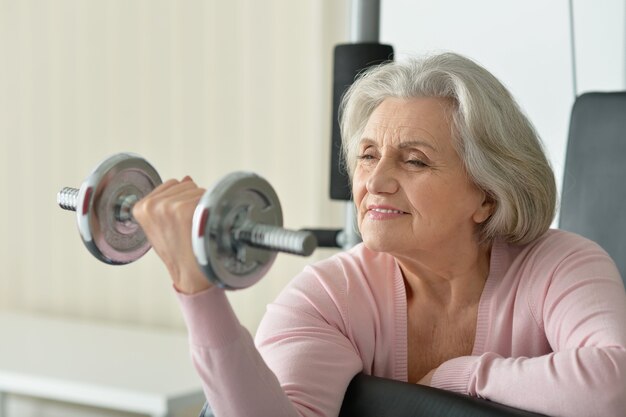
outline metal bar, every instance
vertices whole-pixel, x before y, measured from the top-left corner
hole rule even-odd
[[[365,43],[370,42],[375,43],[379,43],[380,13],[380,0],[352,0],[351,5],[351,41],[354,43]],[[361,238],[358,232],[358,227],[356,219],[356,209],[353,201],[348,201],[345,207],[345,221],[343,233],[341,233],[338,243],[346,250],[361,242]]]
[[[351,7],[351,40],[353,43],[372,42],[377,43],[379,39],[380,13],[380,0],[352,0]]]
[[[572,76],[572,82],[574,101],[578,95],[577,78],[577,66],[575,34],[575,28],[574,11],[573,0],[569,0],[568,5],[569,14],[570,32],[570,48],[571,54]]]
[[[345,228],[340,240],[341,240],[340,244],[344,250],[347,250],[358,244],[362,241],[361,237],[358,231],[358,227],[357,214],[356,207],[353,201],[346,202],[345,215]]]

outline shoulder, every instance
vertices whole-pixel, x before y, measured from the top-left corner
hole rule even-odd
[[[369,294],[376,294],[391,284],[398,269],[395,259],[388,254],[371,251],[361,243],[353,248],[307,266],[304,270],[293,279],[284,292],[297,291],[303,291],[307,293],[320,292],[337,300],[348,297],[365,297]]]
[[[343,281],[349,285],[364,281],[372,282],[372,285],[382,282],[379,278],[381,274],[391,273],[397,268],[397,264],[394,258],[389,254],[371,251],[364,244],[360,244],[347,251],[339,253],[329,258],[310,265],[305,268],[304,273],[313,274],[321,280]]]
[[[342,252],[324,260],[309,265],[290,282],[268,309],[286,308],[295,313],[315,317],[336,327],[349,331],[355,321],[363,325],[387,319],[395,308],[395,304],[398,282],[402,283],[401,274],[394,258],[388,254],[373,252],[361,244],[348,251]]]
[[[566,281],[571,282],[593,278],[607,278],[621,282],[621,277],[614,262],[604,249],[594,242],[582,236],[566,231],[551,229],[539,238],[528,244],[521,246],[502,244],[502,254],[508,258],[508,268],[507,275],[516,277],[522,282],[537,288],[537,286],[549,286],[555,283]]]
[[[509,245],[505,250],[509,256],[509,266],[506,274],[509,288],[516,287],[517,296],[526,299],[537,321],[541,324],[544,311],[547,305],[554,306],[566,300],[576,300],[580,309],[585,303],[581,301],[590,294],[598,294],[612,292],[622,297],[624,292],[622,280],[615,264],[608,254],[595,242],[576,234],[559,230],[550,230],[542,236],[529,244],[521,246]]]
[[[532,251],[542,251],[549,250],[553,252],[559,253],[563,256],[568,256],[582,250],[593,250],[605,253],[603,249],[595,242],[580,235],[570,232],[558,229],[550,229],[539,238],[529,244],[528,249]]]
[[[611,281],[619,287],[623,287],[621,276],[613,260],[603,248],[595,242],[576,234],[560,230],[550,230],[529,248],[528,252],[534,259],[534,266],[533,270],[539,272],[535,275],[549,275],[551,288],[556,285],[563,289],[579,284],[592,285],[600,281]]]
[[[604,266],[609,274],[617,273],[614,263],[606,252],[596,243],[577,234],[561,230],[551,229],[539,238],[528,244],[520,246],[506,245],[504,250],[510,256],[512,266],[516,266],[528,273],[534,272],[535,277],[539,271],[546,278],[575,263],[577,268],[583,268],[590,265]]]

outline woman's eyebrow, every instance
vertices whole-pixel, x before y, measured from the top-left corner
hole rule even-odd
[[[398,149],[403,150],[408,149],[406,148],[424,147],[428,148],[438,153],[438,150],[433,144],[428,141],[426,141],[419,139],[413,139],[401,142],[398,146]],[[363,137],[359,142],[360,147],[367,145],[376,145],[376,141],[368,137]]]
[[[359,142],[359,146],[368,145],[375,145],[376,143],[374,140],[368,137],[362,137]]]
[[[434,151],[438,151],[432,143],[417,139],[413,139],[415,140],[410,140],[401,142],[398,146],[399,149],[403,149],[415,147],[426,147],[431,149]]]

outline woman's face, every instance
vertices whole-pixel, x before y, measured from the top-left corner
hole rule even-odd
[[[461,160],[453,146],[451,124],[446,115],[446,110],[450,115],[451,103],[445,98],[414,98],[408,99],[388,98],[377,107],[369,119],[360,142],[357,164],[353,179],[353,192],[358,214],[359,228],[365,244],[371,249],[396,255],[415,256],[417,251],[431,252],[469,242],[476,242],[476,225],[488,219],[493,205],[486,199],[486,195],[469,180]]]

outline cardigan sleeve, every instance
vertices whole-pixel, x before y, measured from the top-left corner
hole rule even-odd
[[[532,267],[532,276],[549,277],[544,280],[531,277],[526,291],[517,295],[527,297],[537,323],[544,331],[553,352],[539,357],[504,357],[490,351],[479,356],[456,358],[442,364],[433,376],[433,386],[458,391],[516,407],[556,417],[624,416],[626,411],[626,296],[622,280],[613,262],[605,252],[595,244],[586,243],[575,248],[554,267],[548,267],[550,254],[544,257],[546,266],[540,262]]]
[[[178,295],[188,329],[193,363],[201,378],[207,399],[216,416],[334,416],[338,415],[346,388],[352,377],[362,369],[362,362],[353,346],[344,334],[345,318],[336,304],[338,294],[331,295],[312,278],[298,281],[308,283],[306,288],[291,286],[269,307],[257,334],[257,347],[246,329],[240,325],[223,291],[215,288],[193,296]]]

